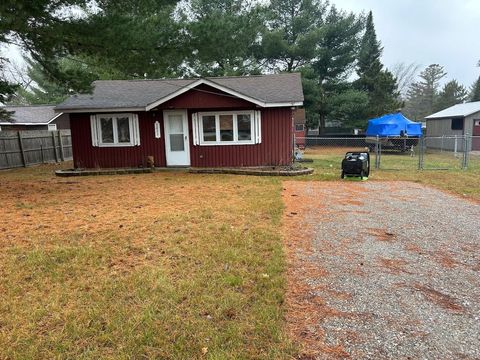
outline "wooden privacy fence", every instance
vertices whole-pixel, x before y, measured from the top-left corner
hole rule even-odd
[[[71,135],[70,130],[60,130],[56,131],[40,130],[32,130],[28,131],[0,131],[0,169],[4,169],[20,167],[26,167],[30,165],[52,162],[60,162],[72,159],[72,154]]]

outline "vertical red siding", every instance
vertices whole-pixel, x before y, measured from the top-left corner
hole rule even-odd
[[[165,149],[162,112],[154,112],[146,113],[138,113],[139,118],[140,140],[140,146],[128,147],[93,147],[91,139],[90,118],[90,114],[70,114],[72,141],[74,164],[76,168],[102,168],[125,167],[132,167],[147,166],[146,160],[147,156],[154,156],[155,166],[160,167],[166,166],[165,157]],[[161,125],[161,138],[156,140],[154,130],[154,123],[158,120]]]
[[[198,167],[221,167],[283,165],[290,164],[292,159],[292,110],[288,108],[271,108],[262,110],[262,144],[246,145],[216,146],[193,146],[192,139],[192,128],[191,113],[199,111],[214,111],[218,109],[229,110],[249,109],[254,110],[255,106],[241,99],[220,95],[217,90],[206,87],[201,90],[217,92],[217,94],[199,91],[190,91],[177,97],[162,105],[162,109],[188,109],[190,141],[190,148],[191,166]],[[101,168],[146,166],[146,156],[154,156],[155,166],[160,167],[166,166],[165,147],[162,110],[139,113],[140,141],[141,145],[133,147],[93,147],[91,140],[90,119],[89,114],[70,114],[74,163],[76,168]],[[161,139],[154,138],[154,123],[157,119],[161,125]]]
[[[161,105],[160,108],[167,109],[191,109],[195,108],[199,109],[212,108],[216,109],[221,108],[234,108],[238,109],[243,108],[252,108],[252,103],[242,99],[233,97],[219,90],[206,85],[201,85],[192,90],[190,90],[176,97]]]
[[[262,110],[262,144],[246,145],[208,146],[194,146],[190,143],[191,165],[194,167],[229,167],[248,166],[287,165],[291,163],[292,157],[292,113],[290,108],[271,108]],[[189,112],[190,138],[192,138],[191,129],[191,112]]]

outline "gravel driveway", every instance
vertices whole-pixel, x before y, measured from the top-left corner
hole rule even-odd
[[[289,181],[284,183],[283,197],[286,207],[284,219],[289,268],[288,272],[287,319],[291,333],[302,345],[305,359],[343,358],[364,359],[480,359],[480,205],[420,184],[405,182],[302,182]]]

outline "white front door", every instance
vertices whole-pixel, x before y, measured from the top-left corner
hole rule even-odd
[[[167,166],[190,166],[189,148],[188,125],[186,111],[164,111],[164,117],[166,156]]]

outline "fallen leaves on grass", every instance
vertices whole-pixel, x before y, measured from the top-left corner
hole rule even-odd
[[[223,175],[195,175],[179,172],[115,176],[84,177],[70,181],[56,179],[50,166],[1,172],[2,222],[0,232],[0,358],[199,358],[234,358],[238,353],[247,358],[280,359],[290,358],[294,350],[283,332],[284,262],[279,224],[282,211],[279,182],[274,179]]]

